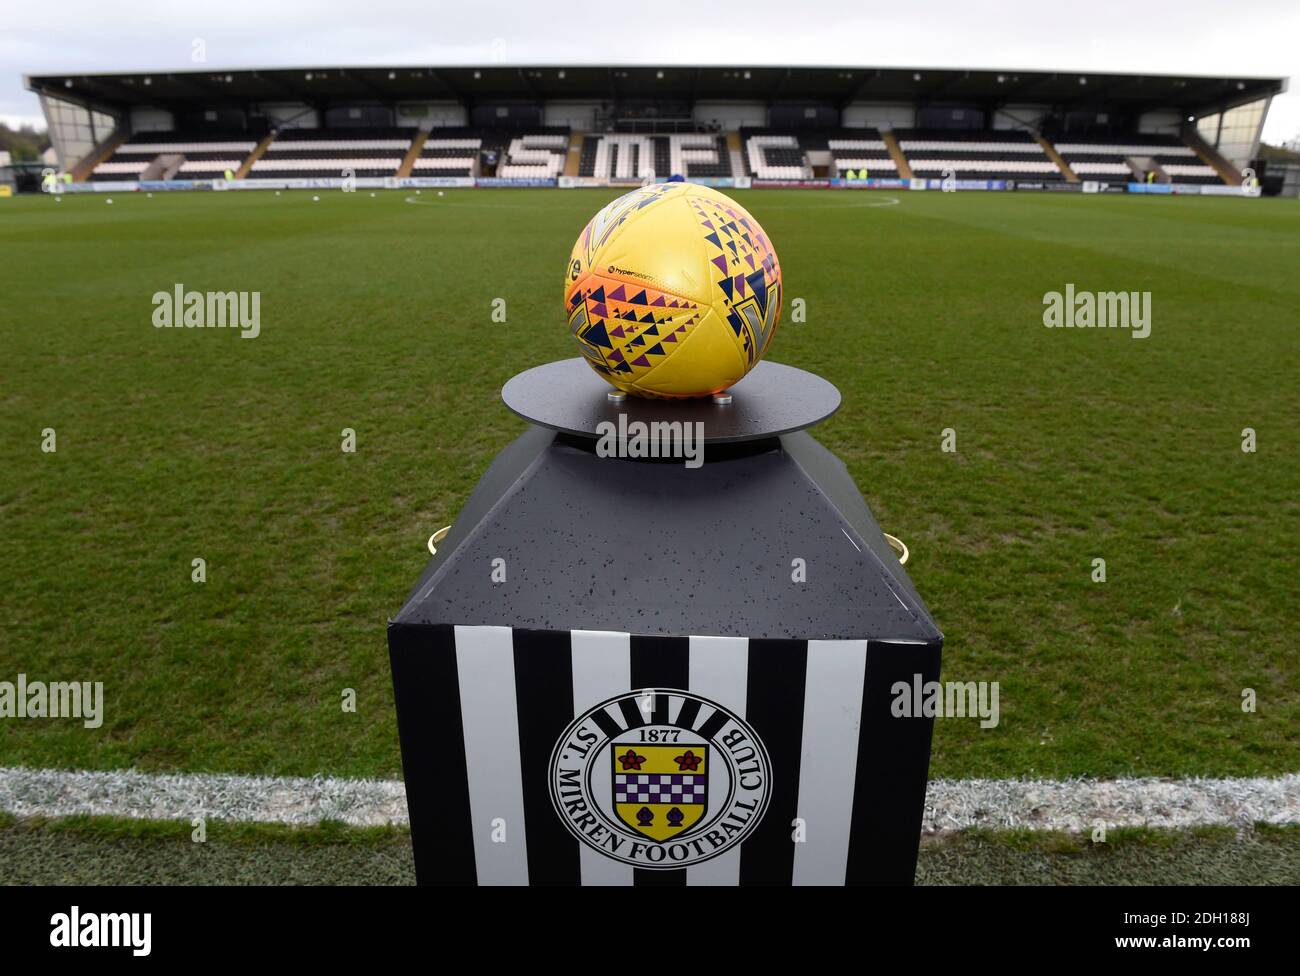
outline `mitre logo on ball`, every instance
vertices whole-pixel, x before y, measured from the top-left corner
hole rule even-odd
[[[611,202],[593,217],[577,240],[568,263],[565,296],[570,328],[588,364],[616,388],[638,396],[666,398],[702,397],[725,390],[746,375],[763,357],[777,328],[781,304],[781,272],[774,248],[760,225],[742,206],[720,192],[697,184],[678,182],[641,187]]]

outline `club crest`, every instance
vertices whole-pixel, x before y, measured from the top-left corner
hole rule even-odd
[[[609,746],[613,761],[614,811],[624,824],[652,839],[661,842],[683,833],[698,823],[707,808],[707,745],[685,747],[615,742]]]
[[[704,861],[738,845],[753,830],[765,812],[771,792],[771,770],[767,751],[752,728],[723,706],[683,690],[651,689],[618,696],[591,708],[572,723],[556,745],[550,764],[551,795],[558,815],[579,840],[610,858],[645,868],[678,868]]]

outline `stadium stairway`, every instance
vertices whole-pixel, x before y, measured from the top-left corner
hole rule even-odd
[[[743,158],[741,137],[738,130],[732,130],[726,134],[726,145],[728,152],[732,174],[739,177],[745,175],[747,171]]]
[[[1074,172],[1049,140],[1039,132],[1033,131],[1032,135],[1041,146],[1046,154],[1056,164],[1068,183],[1080,183],[1080,178]]]
[[[397,178],[405,178],[411,176],[416,161],[421,156],[422,150],[430,134],[430,129],[422,126],[415,135],[407,152],[395,174]]]
[[[586,137],[584,133],[572,131],[570,135],[565,162],[562,175],[572,177],[580,176],[584,142]]]
[[[1184,143],[1195,152],[1202,162],[1209,166],[1230,186],[1240,186],[1242,182],[1242,175],[1215,149],[1202,139],[1195,130],[1190,128],[1182,131],[1180,135]]]
[[[153,181],[170,180],[178,173],[185,160],[185,155],[178,153],[164,153],[158,155],[140,174],[139,179],[146,181]]]
[[[84,157],[73,166],[70,172],[75,182],[84,182],[88,180],[94,168],[112,156],[117,150],[129,137],[128,133],[118,129],[111,133],[108,138],[95,147]]]
[[[1156,157],[1134,157],[1130,156],[1125,159],[1134,172],[1134,181],[1140,181],[1145,179],[1145,172],[1154,172],[1156,183],[1170,183],[1175,181]]]
[[[880,135],[892,160],[894,161],[900,179],[913,179],[913,174],[911,168],[894,134],[889,131],[882,131]]]
[[[262,139],[241,165],[235,174],[235,179],[241,180],[246,178],[254,163],[263,156],[275,138],[275,133],[271,133]]]

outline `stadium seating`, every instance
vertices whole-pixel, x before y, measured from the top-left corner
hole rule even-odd
[[[395,175],[417,131],[413,128],[368,128],[364,129],[291,129],[282,131],[253,165],[248,175],[248,179],[339,178],[347,171],[358,177],[382,177]]]
[[[259,141],[246,133],[208,134],[173,132],[138,132],[124,143],[106,160],[98,164],[89,176],[92,182],[129,182],[147,178],[161,179],[169,173],[171,179],[182,180],[222,178],[227,171],[237,171],[246,157],[256,148]],[[168,165],[152,166],[161,156]],[[159,172],[148,173],[151,167]]]
[[[697,178],[724,178],[733,176],[725,137],[712,133],[678,133],[663,135],[624,133],[610,133],[588,136],[584,141],[579,170],[581,176],[607,179],[630,180],[642,179],[649,172],[660,178],[675,174]]]
[[[1174,135],[1134,134],[1113,136],[1059,137],[1054,141],[1056,149],[1080,178],[1086,180],[1142,180],[1147,159],[1153,160],[1172,182],[1207,184],[1222,184],[1222,180],[1214,169],[1204,164],[1192,149],[1185,145]]]
[[[864,169],[869,176],[897,177],[897,167],[878,131],[872,129],[842,130],[828,137],[825,146],[831,153],[835,177],[844,177],[846,172],[861,173]]]
[[[660,172],[656,166],[657,175],[681,174],[686,177],[725,178],[733,176],[725,137],[712,133],[678,134],[656,137],[656,144],[666,144],[668,158],[667,173]]]
[[[949,170],[959,179],[1014,180],[1048,181],[1064,179],[1064,175],[1042,146],[1029,132],[1021,130],[902,130],[893,132],[915,176],[919,178],[940,178]]]
[[[654,145],[651,136],[640,134],[612,133],[588,138],[596,141],[592,164],[592,176],[605,179],[632,180],[641,178],[645,173],[654,169]]]
[[[567,127],[549,127],[520,132],[508,132],[467,128],[438,128],[430,132],[416,160],[411,175],[426,176],[463,177],[486,175],[480,165],[481,157],[496,160],[495,175],[502,178],[523,179],[553,179],[563,171],[567,154],[569,131]]]
[[[809,158],[825,153],[829,159],[828,176],[843,177],[851,170],[856,175],[865,169],[870,176],[897,177],[897,167],[878,131],[867,128],[843,129],[822,129],[797,131],[749,128],[742,130],[743,157],[749,174],[759,179],[806,181],[814,177],[814,168]]]
[[[483,134],[477,130],[457,128],[439,128],[430,132],[423,145],[419,156],[415,159],[411,176],[469,177],[474,174],[483,145]]]
[[[583,142],[579,167],[580,176],[629,181],[680,174],[688,178],[722,178],[747,175],[760,179],[798,181],[827,176],[897,176],[897,164],[876,129],[785,130],[749,128],[741,130],[740,172],[734,172],[726,137],[710,131],[664,134],[621,132],[588,135]],[[539,128],[522,131],[441,127],[430,131],[410,172],[415,176],[468,177],[492,174],[507,179],[556,179],[565,169],[569,140],[568,127]],[[939,178],[950,171],[958,178],[1052,181],[1066,178],[1051,156],[1030,132],[1021,130],[904,130],[893,132],[915,177]],[[395,176],[418,131],[410,128],[366,128],[362,129],[289,129],[279,133],[247,173],[248,179],[337,178],[349,170],[357,177]],[[91,181],[124,182],[146,179],[214,179],[239,170],[259,142],[247,133],[147,132],[134,135],[90,173]],[[1132,134],[1057,138],[1054,147],[1081,180],[1139,181],[1153,168],[1161,181],[1221,185],[1221,176],[1175,135]]]
[[[498,177],[516,179],[554,179],[563,171],[567,155],[569,137],[567,131],[550,133],[528,133],[511,139],[502,162],[498,166],[496,173]]]
[[[742,129],[743,156],[750,175],[759,179],[784,180],[803,180],[812,178],[812,170],[808,163],[799,135],[756,129]]]
[[[1223,185],[1224,181],[1212,167],[1204,164],[1198,159],[1194,162],[1190,162],[1185,158],[1157,156],[1156,161],[1173,183],[1181,183]]]

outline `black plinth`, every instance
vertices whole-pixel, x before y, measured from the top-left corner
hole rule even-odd
[[[911,884],[927,780],[932,718],[896,716],[897,687],[938,680],[942,636],[841,461],[801,429],[835,412],[840,396],[832,385],[799,369],[764,363],[733,388],[731,405],[704,401],[607,400],[608,386],[578,359],[529,370],[505,385],[505,404],[535,425],[497,455],[389,628],[389,644],[418,879],[426,884],[676,885]],[[702,465],[599,456],[596,426],[621,414],[642,421],[702,420],[707,441]],[[634,777],[663,771],[654,764],[674,763],[667,799]],[[628,748],[650,766],[620,773]]]
[[[514,376],[502,389],[502,400],[510,410],[538,426],[575,435],[596,437],[599,424],[618,421],[620,413],[630,422],[701,422],[706,443],[730,443],[775,436],[811,427],[832,415],[840,406],[840,394],[834,385],[809,371],[764,361],[727,391],[732,401],[721,405],[708,397],[676,400],[642,398],[632,395],[613,402],[608,395],[615,391],[579,357],[538,366]]]

